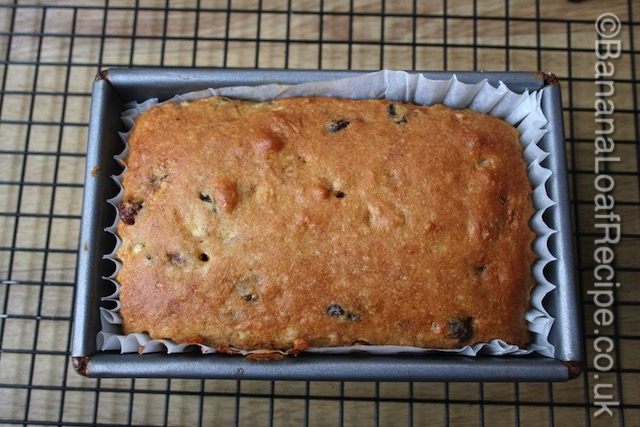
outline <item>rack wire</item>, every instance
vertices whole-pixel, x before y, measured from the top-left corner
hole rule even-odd
[[[132,1],[94,0],[80,2],[62,1],[20,1],[0,5],[0,349],[0,423],[24,425],[469,425],[482,424],[637,425],[640,414],[640,336],[635,320],[640,313],[640,294],[635,286],[640,280],[640,167],[637,57],[640,43],[640,7],[631,0],[605,2],[493,1],[387,2],[380,0],[345,1],[319,0]],[[583,376],[566,383],[414,383],[121,379],[87,379],[74,373],[69,360],[76,264],[91,83],[99,69],[134,66],[315,69],[368,69],[525,71],[546,70],[556,73],[563,91],[577,264],[576,273],[582,292],[585,364]],[[602,236],[594,216],[595,104],[598,99],[615,103],[615,158],[600,174],[614,179],[615,213],[621,216],[621,239],[613,245],[615,274],[610,326],[594,324],[595,302],[594,241]],[[615,95],[607,99],[594,91],[595,41],[620,40],[620,56],[612,59]],[[599,36],[593,24],[605,12],[620,18],[620,34]],[[599,413],[597,402],[609,402],[610,413]]]

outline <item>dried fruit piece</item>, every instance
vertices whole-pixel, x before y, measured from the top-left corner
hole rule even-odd
[[[327,310],[327,314],[332,317],[335,317],[339,319],[346,320],[356,321],[360,319],[359,315],[347,312],[343,307],[338,304],[333,303],[328,306]]]
[[[265,132],[261,138],[252,141],[252,145],[257,154],[265,155],[278,152],[284,147],[285,143],[283,139],[279,136],[273,133]]]
[[[473,334],[473,327],[474,317],[469,317],[464,319],[458,318],[449,320],[449,336],[452,338],[457,339],[460,343],[464,343],[468,341],[472,338]]]
[[[312,188],[311,191],[315,199],[319,201],[325,200],[329,198],[330,194],[330,189],[325,185],[321,182],[317,182]]]
[[[327,126],[327,130],[332,133],[334,133],[342,130],[346,128],[350,125],[349,121],[345,119],[339,119],[337,120],[332,120]]]
[[[143,206],[143,202],[139,200],[135,199],[129,199],[131,200],[121,202],[118,206],[118,212],[121,219],[125,224],[129,225],[133,225],[135,222],[135,218]]]
[[[221,211],[228,214],[232,212],[239,202],[239,194],[236,182],[226,178],[222,178],[215,181],[213,185],[213,198],[215,201],[215,205],[220,208]]]
[[[254,272],[250,271],[244,276],[238,279],[235,285],[237,293],[247,302],[253,302],[257,300],[259,296],[257,288],[258,286],[259,278]]]
[[[254,294],[244,295],[244,300],[248,302],[252,302],[258,299],[258,295]]]
[[[202,192],[200,192],[199,195],[200,200],[204,202],[211,203],[212,203],[212,200],[210,196],[209,195]]]
[[[407,116],[399,113],[398,108],[395,104],[389,104],[387,108],[387,111],[389,116],[395,124],[403,124],[407,123]]]
[[[336,304],[330,304],[327,309],[327,313],[329,316],[336,317],[340,317],[344,316],[346,312],[345,311],[340,305]]]

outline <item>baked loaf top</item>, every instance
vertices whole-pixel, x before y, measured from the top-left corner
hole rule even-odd
[[[359,101],[330,98],[292,98],[259,104],[214,97],[191,102],[168,103],[152,108],[138,117],[131,137],[118,232],[123,242],[116,255],[124,263],[118,274],[125,333],[148,332],[153,339],[167,338],[179,343],[201,343],[223,350],[231,346],[243,349],[282,349],[368,344],[452,348],[498,338],[521,347],[531,340],[524,317],[534,282],[530,271],[535,255],[531,247],[534,236],[528,224],[533,212],[531,190],[517,130],[498,118],[467,110],[455,111],[442,106],[425,107],[382,100]]]

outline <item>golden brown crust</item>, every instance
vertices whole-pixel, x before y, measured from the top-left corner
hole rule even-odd
[[[123,243],[116,256],[124,262],[118,277],[125,333],[148,332],[153,338],[169,338],[178,343],[201,343],[221,348],[300,350],[309,346],[343,346],[355,343],[451,348],[497,338],[522,346],[530,340],[524,317],[533,281],[531,274],[533,233],[527,224],[532,215],[531,191],[516,129],[497,118],[469,111],[454,111],[442,106],[426,107],[382,101],[357,101],[321,98],[293,98],[261,104],[212,98],[188,103],[169,103],[151,109],[138,118],[130,143],[118,231]]]

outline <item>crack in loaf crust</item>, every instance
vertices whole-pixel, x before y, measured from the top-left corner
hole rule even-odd
[[[452,348],[498,338],[523,347],[530,339],[524,317],[533,283],[531,269],[535,256],[531,248],[534,235],[527,224],[534,211],[518,131],[498,118],[469,111],[454,111],[442,106],[425,107],[380,100],[362,101],[321,98],[294,98],[259,104],[216,97],[187,103],[168,103],[150,109],[138,118],[132,135],[118,230],[123,242],[116,256],[124,263],[118,275],[125,333],[148,332],[154,339],[167,338],[179,343],[200,343],[220,348],[277,349],[349,345],[356,343]]]

